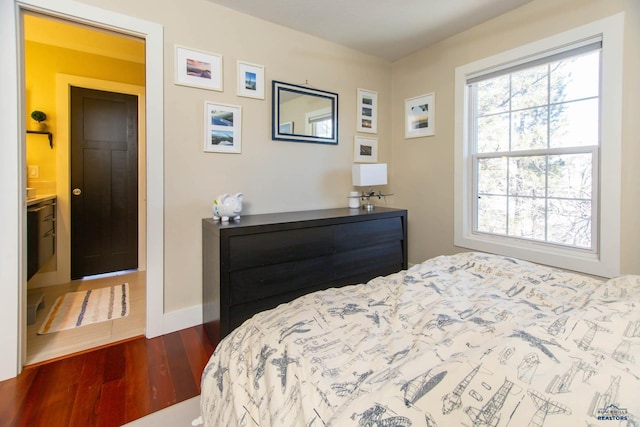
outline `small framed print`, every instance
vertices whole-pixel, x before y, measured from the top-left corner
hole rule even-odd
[[[378,155],[378,142],[377,138],[360,136],[354,136],[354,162],[367,163],[376,163]]]
[[[377,111],[378,107],[377,96],[377,92],[358,88],[357,91],[357,132],[377,133]]]
[[[261,99],[264,99],[264,66],[250,63],[238,60],[237,63],[237,96]]]
[[[219,104],[206,101],[204,111],[205,118],[204,135],[204,152],[231,153],[241,153],[241,106]]]
[[[435,94],[431,93],[405,100],[405,138],[414,138],[435,135]]]
[[[221,55],[186,48],[179,46],[175,46],[175,84],[180,85],[218,91],[223,91],[222,59]]]

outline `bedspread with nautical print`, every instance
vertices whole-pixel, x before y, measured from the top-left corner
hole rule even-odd
[[[368,283],[313,293],[250,318],[221,342],[202,374],[201,416],[206,426],[513,426],[640,426],[640,277],[630,276],[603,281],[510,258],[478,253],[438,257],[391,276],[376,278]]]

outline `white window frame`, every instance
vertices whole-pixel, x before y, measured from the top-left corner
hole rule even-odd
[[[329,121],[329,129],[332,129],[332,114],[331,107],[328,107],[317,110],[309,112],[305,114],[305,134],[309,135],[325,137],[331,137],[331,135],[318,135],[316,132],[316,128],[319,122]]]
[[[454,217],[454,245],[466,248],[516,257],[544,264],[604,277],[614,277],[620,274],[621,210],[621,134],[624,13],[620,13],[514,49],[458,67],[455,71],[455,165],[454,182],[455,194]],[[597,246],[593,252],[539,242],[473,232],[474,207],[473,192],[473,161],[467,129],[469,121],[469,103],[467,85],[467,78],[487,70],[495,70],[512,65],[517,61],[526,62],[541,55],[545,55],[559,48],[598,36],[602,37],[601,68],[600,117],[600,183],[596,182],[594,191],[598,191],[599,200],[598,225],[599,229]]]

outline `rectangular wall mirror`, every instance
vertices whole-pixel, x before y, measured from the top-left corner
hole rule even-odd
[[[326,91],[282,82],[273,80],[272,85],[273,94],[272,99],[272,139],[305,142],[329,144],[338,144],[338,94]]]

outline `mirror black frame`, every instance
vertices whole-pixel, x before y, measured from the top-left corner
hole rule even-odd
[[[287,83],[274,80],[272,82],[272,140],[279,140],[338,145],[338,94],[331,92]],[[309,135],[292,133],[285,133],[280,130],[280,97],[282,91],[286,91],[291,92],[328,99],[331,103],[332,123],[332,137],[321,137]]]

